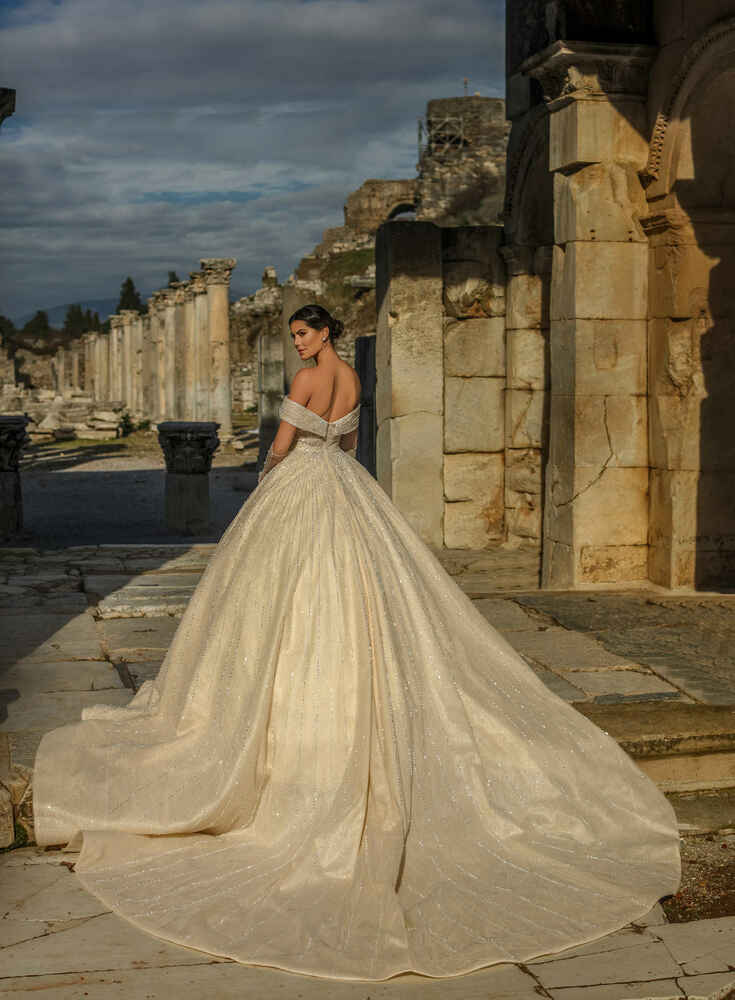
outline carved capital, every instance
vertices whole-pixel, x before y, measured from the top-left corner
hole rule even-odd
[[[657,49],[652,46],[630,44],[557,41],[523,63],[521,67],[522,72],[540,81],[546,103],[562,106],[572,100],[621,97],[643,99],[647,93],[649,70]]]
[[[30,422],[27,416],[1,415],[0,420],[0,471],[17,471],[21,452],[23,448],[30,440],[26,432],[26,426]]]
[[[122,328],[124,321],[121,315],[112,315],[108,318],[111,332]]]
[[[208,258],[200,260],[200,266],[204,274],[207,285],[228,285],[231,277],[232,272],[238,261],[234,258]]]
[[[196,475],[209,474],[213,455],[220,443],[217,431],[220,425],[215,422],[200,422],[166,421],[158,424],[158,439],[164,454],[167,472],[171,473]]]
[[[206,294],[206,279],[205,272],[200,270],[201,271],[194,271],[190,273],[190,285],[194,295]]]

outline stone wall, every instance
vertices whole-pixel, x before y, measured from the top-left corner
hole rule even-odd
[[[415,206],[416,192],[416,183],[415,179],[393,180],[369,179],[364,182],[359,189],[349,195],[344,206],[345,227],[355,233],[365,232],[374,234],[382,223],[400,212],[412,210]]]
[[[428,102],[416,184],[417,218],[423,221],[433,221],[443,226],[496,223],[500,221],[505,190],[505,163],[508,128],[505,120],[505,100],[476,96],[432,100]]]

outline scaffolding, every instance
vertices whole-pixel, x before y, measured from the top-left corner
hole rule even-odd
[[[423,156],[431,156],[462,152],[469,144],[464,133],[464,121],[462,116],[453,115],[440,117],[418,119],[418,156],[420,161]]]

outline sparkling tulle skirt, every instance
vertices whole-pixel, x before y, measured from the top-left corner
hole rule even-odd
[[[594,939],[633,920],[679,885],[678,829],[668,801],[611,738],[547,689],[503,638],[483,618],[368,472],[339,447],[304,437],[250,496],[224,535],[191,599],[156,681],[145,683],[127,708],[88,708],[80,722],[46,734],[38,751],[34,781],[38,843],[82,843],[76,871],[86,888],[124,918],[154,935],[220,956],[327,977],[380,980],[408,970],[442,978],[500,962],[518,962]]]

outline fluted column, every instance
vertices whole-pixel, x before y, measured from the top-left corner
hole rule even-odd
[[[201,267],[204,271],[207,290],[209,322],[210,368],[210,417],[220,425],[220,439],[225,440],[232,438],[230,352],[229,329],[229,300],[228,291],[231,274],[236,264],[236,259],[231,258],[201,260]]]
[[[132,329],[133,323],[138,314],[133,310],[122,310],[120,314],[122,320],[121,335],[121,379],[122,393],[121,397],[125,403],[127,409],[132,412],[133,408],[133,338]]]
[[[193,328],[194,348],[193,371],[193,390],[194,420],[205,421],[210,418],[210,406],[209,395],[210,373],[209,322],[207,285],[204,270],[190,273],[190,285],[193,295]]]
[[[65,386],[65,356],[63,347],[59,347],[56,352],[54,369],[55,377],[55,390],[57,395],[63,397]]]
[[[155,421],[155,398],[156,400],[154,321],[149,304],[149,312],[141,317],[141,410],[143,418]]]
[[[132,407],[139,420],[143,417],[143,333],[144,317],[138,312],[132,324],[133,379],[133,386]]]
[[[196,358],[194,293],[191,282],[186,282],[183,291],[183,333],[182,344],[183,376],[182,419],[189,421],[195,420],[195,374]]]
[[[164,305],[165,293],[160,290],[154,293],[149,300],[149,313],[151,317],[152,360],[153,368],[152,383],[154,383],[153,392],[153,408],[154,420],[158,422],[165,419],[165,322]]]
[[[96,383],[96,342],[98,334],[91,331],[84,334],[82,338],[84,349],[84,374],[83,387],[85,393],[93,398],[97,398]]]
[[[70,389],[71,393],[79,393],[81,390],[80,365],[80,358],[81,342],[78,340],[71,343],[68,349],[70,357]]]
[[[174,282],[170,287],[174,305],[173,316],[173,414],[175,419],[180,420],[184,419],[185,399],[185,305],[187,282]]]
[[[176,384],[175,367],[176,317],[176,294],[173,289],[168,288],[161,291],[162,315],[163,371],[163,419],[168,420],[174,419],[176,410],[175,403],[175,388]]]
[[[96,338],[96,350],[95,367],[96,371],[95,390],[95,398],[100,401],[109,401],[110,397],[110,334],[104,333],[99,333]]]
[[[123,401],[122,364],[122,316],[113,315],[109,317],[110,327],[110,355],[109,359],[110,375],[110,397],[112,401]]]

